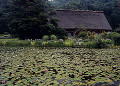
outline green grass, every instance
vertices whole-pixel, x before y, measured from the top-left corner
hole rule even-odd
[[[16,38],[14,39],[0,39],[0,41],[18,41],[18,39]]]
[[[66,85],[67,86],[71,86],[76,85],[74,86],[87,85],[92,85],[101,86],[100,83],[104,84],[115,85],[118,81],[120,85],[120,49],[94,49],[74,48],[44,48],[24,47],[0,47],[0,68],[1,72],[0,78],[0,82],[5,80],[7,84],[0,84],[2,86],[6,85],[11,86],[45,86],[49,85],[58,86],[58,85],[62,86]]]
[[[29,47],[27,46],[32,47],[30,46],[37,47],[74,47],[74,45],[75,47],[74,42],[68,40],[64,42],[58,40],[56,41],[49,41],[51,40],[47,41],[43,41],[43,42],[40,40],[25,40],[11,39],[0,39],[0,46],[14,47],[25,47],[25,46]]]

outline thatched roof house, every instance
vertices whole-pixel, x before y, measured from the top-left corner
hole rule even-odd
[[[85,29],[99,32],[104,31],[112,31],[112,29],[107,20],[103,12],[104,11],[95,11],[79,10],[66,10],[60,9],[62,10],[56,10],[57,12],[55,16],[54,17],[59,20],[58,22],[58,26],[65,29],[69,32],[70,32],[70,33],[75,31],[76,28],[74,27],[77,26],[79,28],[81,28],[81,26],[84,26]]]

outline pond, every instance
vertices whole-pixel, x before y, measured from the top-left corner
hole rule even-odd
[[[120,84],[120,49],[94,49],[74,48],[44,48],[24,47],[1,47],[0,50],[0,85],[6,86],[21,85],[19,86],[28,85],[35,85],[39,86],[43,85],[67,86],[65,85],[72,86],[70,85],[81,86],[93,85],[98,86],[104,85],[115,86],[119,86]]]

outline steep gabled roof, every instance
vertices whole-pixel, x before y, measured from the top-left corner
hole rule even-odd
[[[103,12],[104,11],[95,11],[79,10],[65,10],[61,9],[63,10],[56,10],[57,12],[55,16],[54,17],[59,20],[58,22],[58,26],[62,28],[69,29],[75,28],[76,25],[78,28],[82,28],[80,27],[83,26],[87,29],[97,29],[108,30],[112,30],[112,29],[107,20]]]

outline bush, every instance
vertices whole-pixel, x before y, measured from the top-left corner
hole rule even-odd
[[[25,46],[30,46],[30,43],[32,42],[28,41],[20,41],[20,44],[18,45]]]
[[[8,46],[15,47],[19,46],[20,47],[26,46],[30,46],[30,42],[28,41],[3,41],[1,45],[4,46]]]
[[[88,31],[87,34],[88,34],[88,38],[91,40],[95,39],[96,36],[95,32],[92,32]]]
[[[61,41],[56,41],[50,42],[52,41],[46,41],[42,43],[42,46],[47,47],[74,47],[75,44],[74,43],[72,40],[66,40],[65,42]]]
[[[85,42],[85,47],[88,48],[96,48],[101,49],[102,48],[106,48],[107,46],[105,42],[103,40],[99,39],[99,40],[90,41],[86,43]]]
[[[74,42],[70,39],[66,39],[68,40],[65,40],[65,45],[69,47],[74,47],[75,46]]]
[[[57,37],[55,35],[51,35],[50,38],[52,40],[57,40]]]
[[[54,41],[54,46],[57,47],[65,47],[66,46],[63,41]]]
[[[54,43],[52,42],[44,42],[43,41],[42,46],[47,47],[54,47]]]
[[[106,39],[107,37],[107,32],[103,32],[99,35],[103,38]]]
[[[107,38],[112,39],[117,36],[120,35],[120,34],[115,32],[110,32],[112,33],[107,34]]]
[[[42,42],[40,41],[33,41],[32,43],[31,41],[31,46],[40,47],[42,46]]]
[[[113,38],[115,46],[116,45],[120,45],[120,34],[118,35],[114,37]]]
[[[45,42],[43,42],[42,45],[43,46],[45,47],[48,43],[47,41]]]
[[[90,41],[90,39],[84,39],[83,42],[85,42],[85,43]]]
[[[4,42],[0,41],[0,46],[3,46],[3,43]]]
[[[95,42],[94,41],[90,41],[88,42],[87,42],[84,44],[86,48],[95,48]]]
[[[56,41],[52,42],[48,41],[50,42],[43,42],[42,46],[47,47],[64,47],[67,46],[63,43],[65,42],[60,41]]]
[[[107,44],[113,44],[113,41],[109,39],[105,39],[107,40],[102,40]]]
[[[99,39],[100,40],[96,40],[95,43],[95,48],[100,48],[98,49],[104,48],[108,47],[107,46],[105,42],[103,40]]]
[[[4,46],[10,46],[14,47],[19,45],[20,44],[13,41],[5,41],[7,42],[3,42]]]
[[[47,41],[49,38],[50,37],[46,35],[44,36],[43,37],[43,41]]]
[[[35,46],[37,47],[41,47],[42,46],[42,42],[40,41],[35,41]]]
[[[78,36],[80,39],[81,37],[84,38],[87,36],[87,32],[83,31],[79,33]]]
[[[120,45],[120,34],[115,32],[111,32],[113,33],[109,33],[107,36],[108,38],[113,40],[115,45]]]

